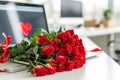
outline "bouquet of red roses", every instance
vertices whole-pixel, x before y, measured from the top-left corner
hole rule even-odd
[[[44,76],[50,74],[55,74],[57,72],[70,71],[74,69],[82,67],[85,63],[86,61],[85,54],[85,50],[82,41],[82,39],[79,39],[78,35],[74,34],[74,31],[72,30],[62,31],[60,28],[58,32],[52,33],[48,33],[39,29],[38,29],[30,39],[26,38],[20,43],[19,43],[12,47],[7,47],[7,49],[10,55],[9,54],[9,58],[14,59],[18,61],[23,61],[29,63],[27,66],[28,70],[29,71],[33,74],[37,76]],[[23,22],[21,29],[24,35],[25,33],[26,37],[30,31],[30,29],[28,30],[23,29]],[[27,28],[28,26],[28,25],[31,26],[31,24],[29,23],[27,23]],[[0,59],[0,60],[4,58],[5,56],[1,58]],[[2,54],[3,52],[0,50],[0,51]],[[8,41],[10,40],[5,40]],[[30,28],[32,27],[28,27]]]

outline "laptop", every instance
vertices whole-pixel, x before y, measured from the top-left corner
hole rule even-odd
[[[20,22],[30,22],[32,26],[31,32],[29,33],[28,38],[30,38],[38,28],[42,28],[48,32],[49,32],[46,18],[44,6],[43,5],[31,4],[26,3],[14,2],[4,1],[0,1],[0,42],[3,43],[4,43],[4,39],[2,35],[2,31],[3,32],[7,35],[13,36],[12,37],[11,44],[13,44],[18,43],[22,41],[24,37],[25,36],[21,33],[20,28],[18,25]]]
[[[21,32],[18,26],[19,23],[22,22],[30,22],[32,26],[31,32],[29,33],[28,38],[29,38],[33,35],[36,30],[36,29],[41,28],[48,32],[49,32],[46,18],[44,6],[43,5],[31,4],[26,3],[14,2],[4,1],[0,1],[0,42],[3,43],[4,43],[4,39],[2,35],[2,31],[3,32],[7,35],[13,36],[12,37],[11,44],[13,44],[21,42],[23,40],[24,36]],[[4,69],[8,71],[6,72],[14,72],[21,71],[26,69],[26,65],[19,64],[17,63],[7,62],[4,64],[0,64],[0,69]],[[8,65],[10,66],[7,66]]]

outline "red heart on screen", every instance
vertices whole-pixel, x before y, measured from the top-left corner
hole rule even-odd
[[[32,24],[31,26],[30,22],[24,22],[26,23],[23,22],[18,23],[20,24],[20,27],[22,32],[26,37],[28,35],[32,28]]]

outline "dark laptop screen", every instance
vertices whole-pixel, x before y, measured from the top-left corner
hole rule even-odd
[[[12,43],[20,42],[24,37],[25,36],[21,33],[20,28],[18,25],[20,22],[30,22],[32,26],[32,29],[28,36],[29,37],[31,37],[33,35],[37,28],[42,28],[46,30],[47,32],[48,30],[47,23],[45,14],[44,7],[41,5],[26,4],[24,3],[10,3],[0,2],[0,43],[3,42],[4,42],[4,38],[2,36],[2,32],[5,32],[7,36],[8,35],[11,35],[12,36],[12,40],[11,44]]]

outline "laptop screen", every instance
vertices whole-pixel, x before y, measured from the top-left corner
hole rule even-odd
[[[22,40],[23,40],[24,36],[22,32],[20,31],[20,27],[18,26],[20,22],[30,22],[32,26],[31,32],[29,33],[28,38],[30,38],[38,28],[42,28],[48,32],[48,28],[45,14],[44,6],[40,5],[20,3],[6,2],[1,2],[0,0],[0,43],[3,43],[4,42],[4,38],[2,36],[2,32],[3,32],[7,35],[13,36],[12,37],[11,43],[13,43],[11,44],[18,43]]]

